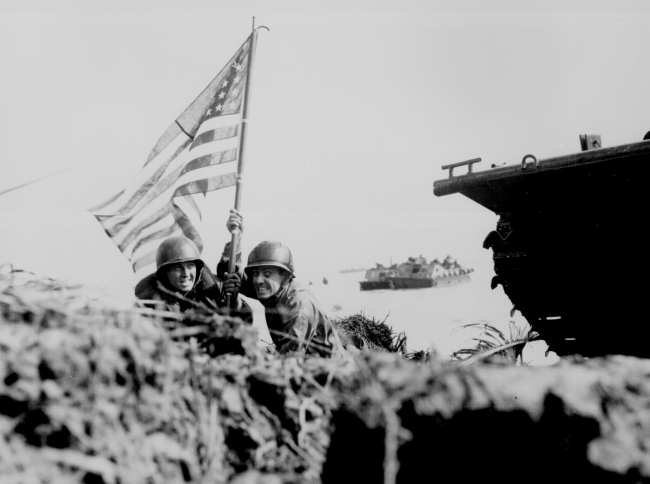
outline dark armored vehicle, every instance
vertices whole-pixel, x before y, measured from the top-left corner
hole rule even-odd
[[[649,273],[648,240],[647,236],[650,156],[650,132],[644,141],[601,149],[600,136],[580,135],[583,152],[540,160],[527,154],[520,163],[478,172],[472,172],[472,165],[481,159],[476,159],[445,166],[450,177],[434,182],[434,194],[438,197],[459,192],[499,215],[496,230],[486,235],[483,247],[493,251],[494,269],[493,288],[500,284],[515,307],[558,355],[579,354],[586,356],[623,354],[650,357],[650,341],[645,338],[645,325],[649,322],[646,309],[650,300],[645,279]],[[466,165],[467,174],[455,175],[452,171]]]

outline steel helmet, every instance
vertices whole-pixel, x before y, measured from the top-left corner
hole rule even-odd
[[[163,268],[172,264],[191,261],[195,262],[197,270],[197,275],[202,270],[204,263],[200,258],[200,253],[195,243],[191,239],[181,236],[176,237],[171,237],[163,241],[157,249],[156,259],[157,273]]]
[[[293,275],[294,268],[293,265],[293,260],[291,252],[287,246],[277,241],[263,241],[252,250],[248,257],[247,270],[252,267],[261,266],[274,266],[279,267],[287,271]]]

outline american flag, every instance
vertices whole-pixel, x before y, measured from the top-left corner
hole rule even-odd
[[[202,251],[203,243],[198,228],[201,222],[201,200],[208,192],[236,185],[237,170],[224,173],[225,164],[238,161],[238,156],[241,128],[241,114],[244,102],[248,60],[251,40],[250,36],[222,70],[196,99],[174,122],[159,139],[140,172],[126,189],[90,210],[119,249],[130,261],[136,276],[144,276],[154,271],[156,250],[161,241],[172,236],[183,235],[193,240]]]

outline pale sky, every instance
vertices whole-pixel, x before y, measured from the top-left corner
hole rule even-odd
[[[299,277],[316,277],[348,267],[367,267],[422,254],[430,259],[451,254],[465,265],[490,265],[491,253],[481,246],[498,217],[459,194],[440,198],[433,195],[433,181],[447,177],[440,166],[480,156],[484,160],[474,168],[487,171],[492,163],[516,164],[529,152],[541,159],[580,151],[579,134],[601,134],[604,147],[639,141],[650,128],[650,67],[647,61],[650,42],[650,3],[645,1],[247,1],[155,1],[4,1],[0,3],[0,109],[0,192],[44,175],[67,171],[0,197],[0,262],[55,278],[119,287],[136,284],[129,264],[86,210],[121,190],[141,168],[160,135],[215,76],[250,33],[252,16],[271,31],[260,31],[254,67],[242,209],[246,224],[243,246],[245,256],[261,240],[283,240],[293,251]],[[205,230],[210,239],[204,255],[211,266],[229,237],[224,222],[234,202],[234,187],[211,195]]]

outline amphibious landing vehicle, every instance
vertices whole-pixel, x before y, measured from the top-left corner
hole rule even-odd
[[[433,182],[433,192],[437,197],[460,193],[500,216],[495,229],[487,235],[482,247],[492,250],[494,265],[493,289],[500,285],[513,304],[557,355],[579,354],[585,356],[620,354],[650,357],[650,344],[644,336],[649,298],[644,280],[649,271],[649,245],[647,236],[650,156],[650,131],[642,141],[604,148],[599,135],[580,135],[581,152],[545,159],[527,153],[520,162],[475,172],[471,169],[480,158],[443,166],[449,177]],[[453,171],[466,169],[467,173],[459,174]]]
[[[360,290],[389,289],[410,289],[448,286],[464,282],[469,282],[472,269],[463,267],[452,257],[448,255],[441,263],[438,259],[428,262],[425,257],[409,257],[406,262],[399,264],[391,264],[388,268],[379,263],[373,268],[366,271],[365,280],[360,282]]]

